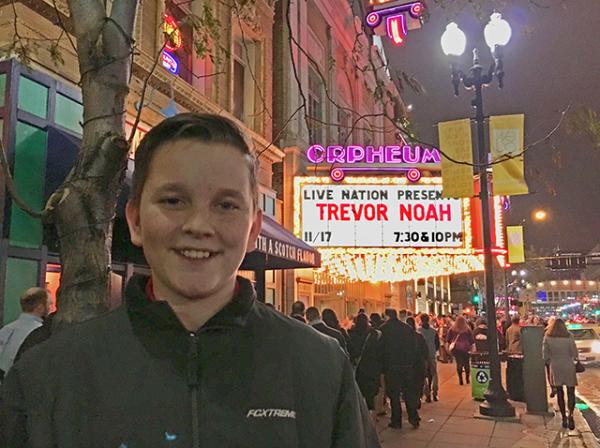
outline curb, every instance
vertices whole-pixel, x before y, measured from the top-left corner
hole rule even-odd
[[[576,421],[576,426],[579,430],[583,443],[586,448],[600,448],[600,444],[598,440],[594,434],[591,430],[589,425],[587,421],[583,416],[580,410],[577,409],[574,416]]]

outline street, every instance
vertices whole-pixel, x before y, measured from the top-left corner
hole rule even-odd
[[[585,409],[585,406],[580,405],[583,415],[586,419],[591,429],[597,437],[600,437],[600,366],[597,365],[592,367],[588,366],[585,372],[579,375],[578,379],[579,383],[577,390],[577,395],[579,399],[589,406],[589,409]]]

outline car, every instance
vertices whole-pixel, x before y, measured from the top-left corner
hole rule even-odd
[[[590,364],[600,362],[600,337],[594,328],[590,326],[581,324],[573,324],[568,325],[568,329],[573,336],[579,353],[579,360],[584,364]]]

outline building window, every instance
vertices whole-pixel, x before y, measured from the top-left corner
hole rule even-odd
[[[273,305],[275,305],[275,289],[273,288],[266,288],[265,291],[265,303]]]
[[[347,110],[339,108],[338,111],[338,145],[344,145],[349,138],[351,122],[351,118],[350,114]]]
[[[18,108],[24,111],[43,119],[47,118],[48,94],[49,88],[26,77],[21,76],[19,82]]]
[[[256,55],[257,43],[251,41],[247,39],[244,41],[238,39],[234,42],[233,75],[233,98],[232,111],[235,117],[244,122],[254,129],[254,118],[255,100],[254,96],[255,88],[255,79],[259,80],[256,71]]]
[[[309,135],[309,140],[311,144],[316,144],[323,143],[323,128],[322,123],[323,119],[324,93],[323,83],[316,69],[311,65],[309,67],[308,78],[308,93]]]
[[[267,215],[274,218],[276,213],[275,208],[276,201],[275,198],[268,195],[262,192],[260,195],[260,202],[259,202],[261,210]]]
[[[56,102],[55,109],[55,123],[78,134],[82,134],[83,130],[81,124],[83,120],[83,105],[59,93],[57,93],[55,98]]]
[[[0,74],[0,107],[4,107],[5,103],[5,98],[6,82],[6,78],[7,78],[6,74]]]

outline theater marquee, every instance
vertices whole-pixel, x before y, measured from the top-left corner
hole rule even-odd
[[[447,275],[482,270],[483,266],[479,243],[474,244],[474,235],[479,239],[479,219],[471,219],[472,212],[479,213],[471,198],[451,199],[442,197],[441,178],[423,178],[417,183],[398,177],[347,177],[340,183],[328,177],[296,177],[294,187],[294,230],[297,237],[318,248],[322,258],[322,268],[318,273],[331,277],[342,277],[356,281],[400,281],[432,276]],[[494,235],[503,235],[500,198],[493,198],[496,221]],[[498,238],[499,250],[504,244]]]
[[[315,246],[326,247],[464,247],[463,205],[460,199],[443,199],[441,185],[351,185],[347,184],[325,185],[314,185],[306,184],[301,187],[300,195],[301,207],[301,238],[306,242]]]

